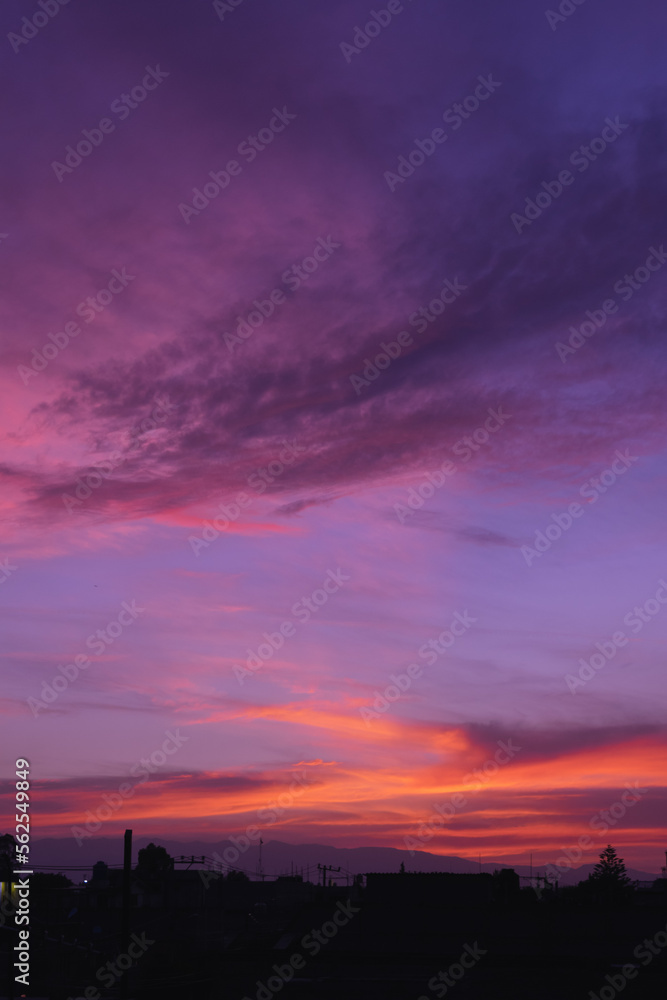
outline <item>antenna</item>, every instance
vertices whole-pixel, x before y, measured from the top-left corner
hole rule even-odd
[[[262,865],[262,852],[263,840],[260,836],[259,847],[259,857],[257,871],[256,873],[263,882],[265,878],[265,874]]]

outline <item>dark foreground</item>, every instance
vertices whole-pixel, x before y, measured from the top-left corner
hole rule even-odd
[[[442,997],[506,1000],[611,1000],[622,992],[625,1000],[662,1000],[667,994],[667,895],[664,880],[619,899],[590,899],[573,892],[534,892],[509,871],[499,875],[370,875],[351,886],[316,886],[293,877],[258,883],[191,870],[162,873],[133,881],[129,947],[120,932],[120,872],[104,871],[85,886],[35,886],[31,923],[31,988],[17,987],[15,994],[59,1000],[121,998],[126,980],[126,995],[134,1000],[286,1000],[435,1000]],[[15,935],[6,923],[2,935],[2,971],[10,972],[9,946]]]

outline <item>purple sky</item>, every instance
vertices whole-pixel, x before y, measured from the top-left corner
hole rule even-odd
[[[11,39],[40,7],[8,0],[3,4],[6,159],[2,218],[2,505],[4,533],[2,728],[9,758],[26,756],[33,766],[36,834],[65,837],[177,729],[187,738],[103,826],[106,836],[129,826],[142,833],[220,838],[242,829],[307,766],[314,782],[271,829],[284,840],[397,846],[509,738],[522,748],[427,845],[442,853],[551,861],[636,781],[645,792],[584,855],[592,861],[611,838],[633,864],[657,871],[664,849],[666,732],[663,663],[667,622],[664,500],[665,266],[667,233],[664,9],[654,1],[589,0],[552,28],[541,6],[411,0],[357,53],[347,48],[380,4],[245,0],[221,18],[211,2],[69,2],[24,44]],[[49,704],[32,702],[79,653],[91,661]],[[385,710],[376,699],[413,662],[423,669]],[[194,212],[183,210],[232,160],[227,186]],[[429,664],[428,642],[451,628],[462,633]],[[267,639],[279,646],[255,672],[240,669]],[[244,341],[235,334],[248,316],[255,329]],[[580,669],[597,651],[605,665]]]

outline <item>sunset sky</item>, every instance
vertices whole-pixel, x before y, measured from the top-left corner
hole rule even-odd
[[[135,788],[98,833],[218,840],[243,831],[304,772],[310,782],[263,835],[291,842],[402,847],[439,804],[462,790],[467,802],[423,848],[438,853],[546,864],[589,833],[588,863],[611,841],[629,864],[657,872],[667,846],[665,684],[667,613],[665,389],[667,237],[666,9],[653,0],[589,0],[558,21],[529,0],[407,0],[371,6],[358,0],[271,0],[67,3],[38,28],[21,22],[42,7],[4,0],[4,202],[0,219],[2,392],[0,583],[5,830],[13,829],[9,782],[16,756],[31,760],[34,836],[67,837],[126,782]],[[592,832],[591,821],[620,801],[628,784],[642,792],[608,832]],[[520,748],[470,794],[470,774],[494,759],[500,742]],[[139,785],[136,771],[154,754],[153,774]]]

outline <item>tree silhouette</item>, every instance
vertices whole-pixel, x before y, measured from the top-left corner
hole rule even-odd
[[[150,843],[144,848],[138,851],[137,871],[147,875],[152,875],[173,869],[174,861],[165,848],[152,843]]]
[[[600,860],[596,865],[589,877],[591,881],[597,881],[613,887],[627,887],[632,884],[630,879],[627,875],[626,868],[623,859],[619,858],[615,849],[609,844],[599,855]]]
[[[6,882],[11,881],[12,875],[12,870],[15,866],[15,853],[16,843],[13,836],[9,834],[5,834],[0,837],[0,881]]]
[[[227,875],[227,881],[236,882],[249,882],[250,880],[248,876],[244,872],[235,869],[231,869]]]
[[[628,901],[632,894],[634,885],[627,874],[623,859],[619,858],[615,849],[612,845],[608,845],[599,855],[599,861],[587,879],[578,885],[579,893],[583,898],[596,903],[622,903]]]

